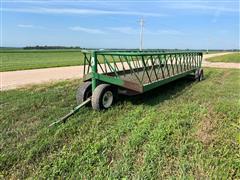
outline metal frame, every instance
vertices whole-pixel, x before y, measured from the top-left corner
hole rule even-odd
[[[195,52],[191,51],[183,52],[164,52],[156,50],[152,50],[148,51],[83,51],[84,57],[84,80],[87,81],[92,80],[92,92],[101,83],[106,83],[115,85],[119,87],[125,88],[133,92],[142,93],[188,75],[195,72],[201,68],[202,58],[203,55],[202,52]],[[90,97],[83,102],[63,117],[55,122],[49,125],[50,127],[62,122],[66,122],[67,119],[78,111],[84,106],[91,101]]]
[[[101,83],[106,83],[111,84],[131,90],[136,92],[141,93],[145,92],[162,85],[183,77],[193,73],[197,70],[201,68],[203,52],[192,51],[180,52],[165,52],[156,50],[144,51],[102,51],[83,51],[84,57],[84,81],[92,80],[92,92]]]

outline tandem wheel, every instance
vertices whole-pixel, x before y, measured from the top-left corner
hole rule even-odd
[[[97,86],[95,90],[93,91],[91,100],[92,106],[93,109],[97,110],[101,110],[110,108],[116,100],[117,96],[117,88],[108,84],[102,84],[98,86]]]
[[[203,69],[201,68],[202,69],[197,69],[195,72],[195,79],[198,81],[202,81],[204,77]]]
[[[91,81],[86,81],[88,82],[84,82],[82,85],[81,84],[77,90],[76,95],[76,100],[78,105],[84,102],[88,98],[92,96],[92,85]]]

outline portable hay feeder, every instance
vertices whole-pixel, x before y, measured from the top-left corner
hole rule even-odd
[[[148,91],[170,82],[189,75],[194,75],[195,79],[199,81],[203,80],[203,71],[201,68],[203,54],[200,52],[191,51],[183,52],[165,52],[156,50],[152,51],[104,51],[82,51],[84,56],[84,68],[83,77],[84,83],[77,89],[76,98],[78,106],[76,107],[66,115],[49,126],[52,126],[61,122],[65,122],[68,118],[77,112],[82,107],[90,103],[91,101],[92,108],[96,110],[109,109],[117,99],[118,94],[133,95],[140,94]]]
[[[201,69],[202,57],[203,56],[202,52],[195,52],[191,51],[183,52],[172,52],[150,51],[83,51],[84,57],[84,84],[79,87],[76,97],[78,105],[91,97],[91,102],[93,109],[97,110],[106,109],[112,106],[112,105],[116,100],[118,94],[133,95],[140,94],[165,84],[191,74],[194,75],[197,80],[201,81],[203,77],[203,70]]]

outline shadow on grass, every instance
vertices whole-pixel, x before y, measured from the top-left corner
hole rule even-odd
[[[152,106],[153,106],[170,99],[175,98],[179,96],[184,93],[186,89],[190,88],[192,84],[196,82],[191,75],[186,77],[182,78],[166,84],[164,85],[149,91],[142,94],[137,95],[133,96],[129,96],[119,95],[118,103],[119,102],[120,103],[124,101],[131,101],[133,105],[134,103],[135,105],[144,104]]]

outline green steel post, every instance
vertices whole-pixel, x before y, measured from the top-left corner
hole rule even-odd
[[[201,68],[202,64],[203,54],[201,51],[200,56],[199,68]]]
[[[91,55],[91,66],[93,75],[92,78],[92,93],[94,91],[97,86],[97,79],[95,78],[95,74],[97,74],[97,56],[95,51],[93,51]]]

